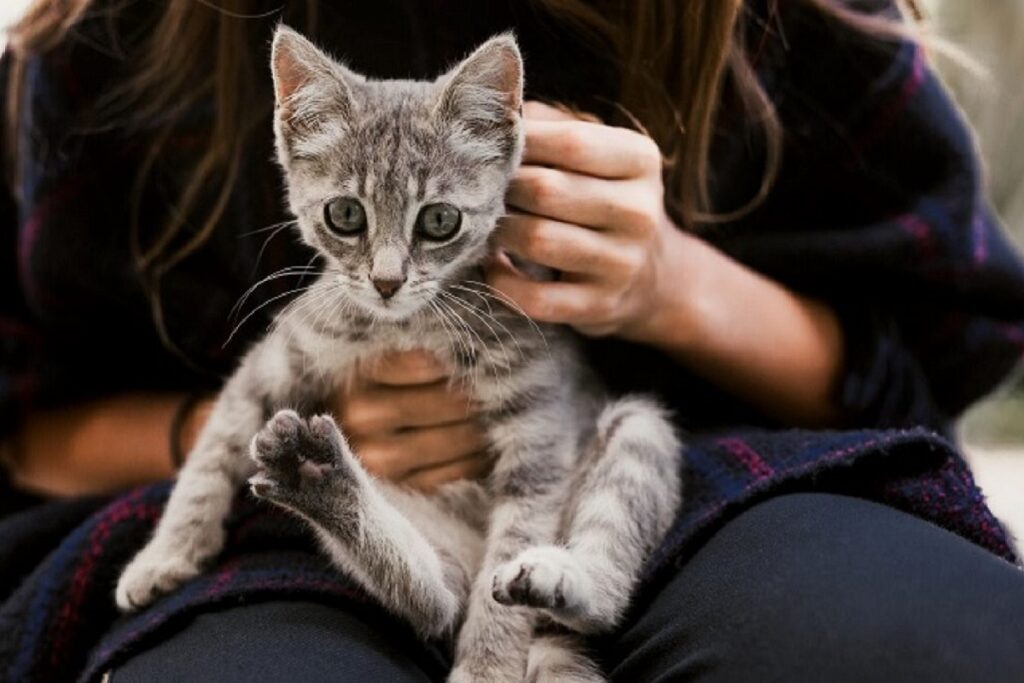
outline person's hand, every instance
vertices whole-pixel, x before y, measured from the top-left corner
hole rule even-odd
[[[499,255],[489,269],[490,282],[519,305],[533,319],[568,324],[587,335],[613,334],[645,342],[667,288],[679,285],[670,281],[678,267],[681,235],[665,212],[661,153],[650,137],[628,129],[608,126],[544,104],[529,102],[523,107],[526,142],[523,163],[512,180],[506,199],[511,214],[503,218],[496,233],[497,245],[512,254],[561,272],[556,282],[539,282],[529,279]]]
[[[336,396],[334,412],[354,451],[368,471],[376,476],[419,489],[431,490],[444,483],[461,478],[480,478],[488,472],[491,462],[487,454],[484,434],[468,395],[448,385],[449,370],[430,354],[415,351],[390,354],[362,367],[356,381]]]

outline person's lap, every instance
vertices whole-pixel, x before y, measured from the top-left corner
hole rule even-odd
[[[622,632],[600,645],[604,664],[613,680],[629,681],[914,680],[1017,680],[1024,666],[1024,576],[1016,568],[952,534],[906,514],[863,500],[823,494],[794,494],[771,499],[746,510],[711,537]],[[236,607],[199,616],[183,630],[125,663],[114,672],[111,682],[178,680],[427,681],[444,676],[410,636],[383,631],[362,617],[337,608],[301,601],[279,601]]]
[[[1019,680],[1024,667],[1024,575],[1018,569],[956,535],[914,517],[877,504],[853,498],[816,494],[797,494],[771,499],[750,509],[725,526],[690,559],[637,620],[615,639],[609,662],[613,678],[624,681],[696,679],[702,681],[988,681]]]

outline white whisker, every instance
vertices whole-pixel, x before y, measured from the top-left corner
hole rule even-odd
[[[242,326],[258,312],[274,302],[283,298],[297,293],[306,291],[315,285],[310,285],[305,287],[295,288],[273,297],[264,302],[255,308],[248,314],[235,326],[225,342],[223,346],[226,347],[232,340]]]
[[[474,307],[455,296],[442,290],[439,293],[442,297],[451,302],[458,305],[471,314],[485,326],[498,344],[501,350],[504,361],[505,368],[509,383],[512,383],[512,360],[504,343],[494,328],[479,313]],[[519,348],[520,356],[523,354]],[[518,348],[518,342],[516,344]]]
[[[447,331],[449,327],[454,335],[455,341],[459,348],[459,352],[466,358],[467,362],[472,361],[475,355],[479,356],[473,349],[471,344],[465,339],[464,335],[456,323],[451,320],[451,314],[445,311],[437,300],[432,300],[427,303],[433,311],[437,314],[438,318]],[[467,376],[471,387],[475,388],[479,383],[479,362],[472,362],[470,366],[472,369],[472,375]]]
[[[239,239],[261,233],[275,230],[283,226],[285,227],[298,224],[296,219],[289,220],[278,222],[261,228],[239,234]]]
[[[476,297],[487,304],[489,311],[484,311],[479,307],[474,305],[468,301],[448,293],[445,294],[452,297],[463,305],[469,307],[475,316],[487,325],[497,339],[498,336],[483,318],[490,321],[509,338],[511,339],[516,348],[519,358],[521,358],[525,355],[521,345],[516,335],[503,323],[494,315],[488,299],[478,292],[472,292]]]
[[[319,270],[308,266],[291,266],[278,270],[263,278],[248,288],[240,297],[229,313],[229,317],[237,315],[241,308],[258,287],[265,283],[285,277],[298,276],[304,276]]]
[[[455,310],[442,298],[438,298],[434,300],[449,312],[462,326],[469,335],[479,343],[482,355],[485,354],[488,348],[486,343],[477,331]],[[497,369],[488,357],[483,360],[491,367],[494,381],[503,400],[505,387],[502,382]]]
[[[544,343],[546,348],[548,345],[547,340],[541,327],[514,301],[501,291],[488,284],[474,280],[464,280],[459,284],[452,285],[453,288],[460,289],[478,294],[483,296],[490,297],[502,304],[513,312],[518,314],[526,320]],[[473,285],[483,287],[489,291],[481,291],[466,285]]]

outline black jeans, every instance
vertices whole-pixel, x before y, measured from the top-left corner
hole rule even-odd
[[[1020,681],[1024,675],[1024,573],[947,531],[898,511],[858,499],[824,494],[791,494],[759,503],[720,528],[660,592],[654,601],[599,650],[611,679],[624,682],[655,681]],[[426,681],[444,678],[415,642],[402,642],[344,611],[307,602],[270,602],[203,614],[181,632],[115,669],[111,683],[193,680],[230,683],[246,681]]]

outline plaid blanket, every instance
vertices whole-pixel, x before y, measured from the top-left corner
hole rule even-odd
[[[229,521],[227,549],[208,571],[148,609],[120,618],[111,599],[119,570],[151,532],[169,492],[168,484],[138,489],[103,506],[61,541],[0,608],[0,663],[4,681],[94,680],[125,656],[180,625],[193,610],[253,600],[300,597],[360,610],[385,628],[406,629],[385,613],[350,580],[332,569],[317,551],[311,534],[291,518],[242,494]],[[685,470],[686,504],[664,542],[649,562],[634,609],[639,609],[667,576],[688,557],[706,536],[736,512],[758,500],[787,491],[811,490],[861,496],[910,512],[960,534],[1010,561],[1014,558],[1003,529],[988,510],[964,463],[946,440],[923,429],[834,433],[751,431],[698,440],[689,448]],[[16,518],[0,523],[0,538],[9,537]],[[437,657],[446,657],[446,643],[437,643]]]

